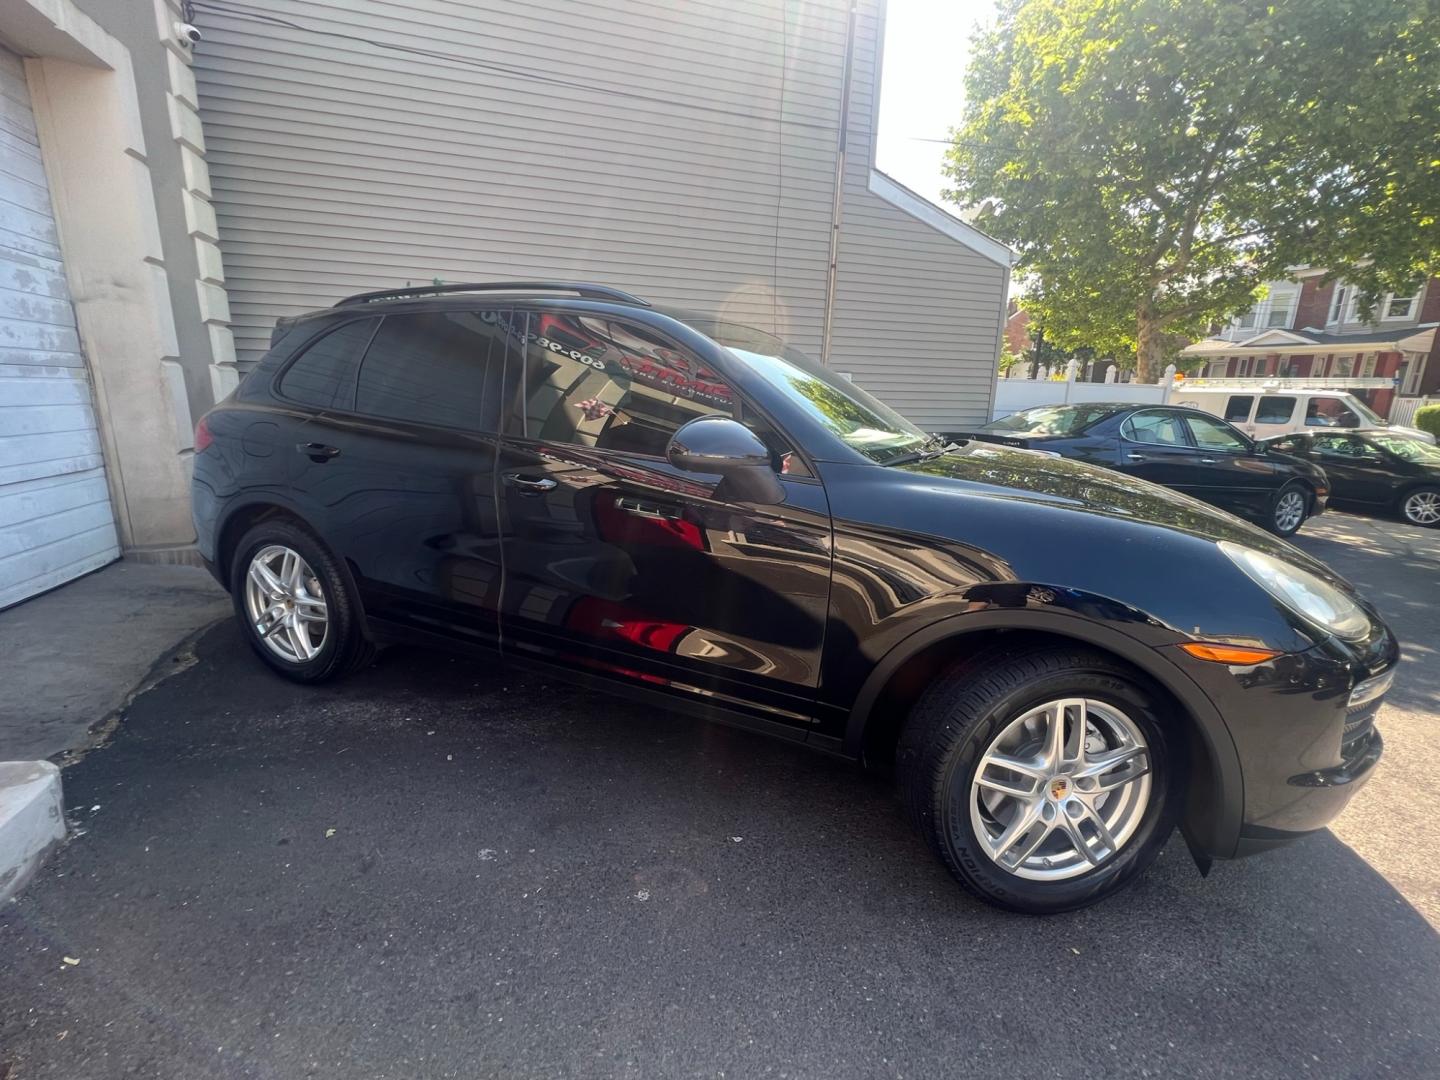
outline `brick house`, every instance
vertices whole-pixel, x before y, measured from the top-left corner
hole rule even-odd
[[[1430,278],[1411,296],[1384,295],[1367,323],[1359,315],[1357,290],[1342,280],[1323,283],[1324,268],[1298,267],[1290,280],[1269,283],[1269,296],[1213,336],[1185,348],[1183,356],[1205,358],[1205,367],[1197,374],[1206,377],[1281,377],[1323,379],[1352,378],[1386,378],[1393,387],[1357,390],[1380,415],[1388,415],[1396,396],[1426,396],[1440,391],[1440,343],[1435,330],[1440,324],[1440,277]]]
[[[1030,319],[1028,313],[1019,307],[1015,300],[1011,299],[1009,303],[1004,332],[1006,343],[1011,353],[1017,356],[1024,356],[1031,347],[1032,341],[1028,328]]]

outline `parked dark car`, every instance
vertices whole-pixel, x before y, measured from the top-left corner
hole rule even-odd
[[[1174,489],[1244,517],[1286,537],[1295,534],[1307,518],[1324,510],[1329,489],[1325,471],[1313,464],[1287,457],[1262,443],[1256,443],[1227,422],[1199,409],[1131,403],[1062,404],[1032,408],[1003,417],[973,432],[948,434],[1043,451],[1112,469]]]
[[[1265,440],[1271,450],[1321,465],[1330,479],[1332,500],[1356,508],[1396,513],[1410,523],[1431,528],[1440,527],[1440,447],[1425,440],[1384,428],[1358,431],[1293,433]]]
[[[1051,913],[1097,902],[1140,874],[1178,822],[1203,866],[1321,828],[1369,776],[1382,750],[1372,720],[1397,664],[1397,642],[1372,608],[1330,570],[1261,530],[1158,486],[1083,463],[979,441],[951,447],[769,335],[714,320],[668,313],[604,286],[543,284],[449,287],[363,295],[278,326],[270,353],[197,430],[193,505],[199,545],[260,658],[289,679],[314,683],[356,668],[387,642],[422,642],[504,656],[676,710],[688,710],[894,770],[911,819],[956,878],[980,898],[1014,910]]]

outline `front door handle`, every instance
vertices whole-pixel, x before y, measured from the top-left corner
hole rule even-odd
[[[341,452],[340,448],[316,442],[296,444],[297,452],[304,454],[317,463],[324,463],[338,456]]]
[[[523,494],[538,494],[552,490],[557,487],[557,481],[548,477],[528,476],[522,473],[513,473],[503,473],[502,478],[505,484],[515,488]]]
[[[1144,454],[1136,453],[1129,453],[1126,455],[1129,460],[1136,461],[1142,461],[1146,460],[1146,456]]]

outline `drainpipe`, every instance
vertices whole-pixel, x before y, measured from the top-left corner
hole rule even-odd
[[[838,250],[843,202],[849,113],[857,17],[857,2],[852,0],[849,10],[843,67],[839,129],[837,136],[833,198],[821,350],[821,362],[828,366],[830,362],[831,337],[838,262]]]

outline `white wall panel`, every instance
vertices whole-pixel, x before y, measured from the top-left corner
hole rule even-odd
[[[119,558],[118,541],[105,475],[90,388],[67,286],[20,58],[0,47],[0,609]]]

